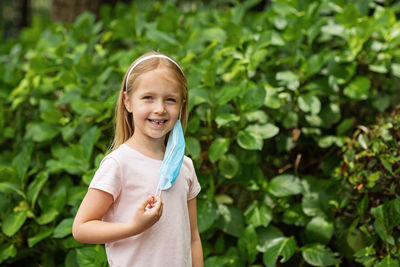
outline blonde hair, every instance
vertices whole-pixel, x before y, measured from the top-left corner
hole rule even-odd
[[[137,79],[142,75],[150,71],[161,69],[165,70],[172,80],[179,84],[182,94],[182,104],[180,121],[184,130],[187,123],[188,111],[188,89],[186,77],[180,67],[171,60],[164,58],[165,54],[157,52],[149,52],[136,59],[131,65],[126,73],[122,83],[118,101],[116,105],[115,118],[115,134],[114,139],[111,145],[111,150],[115,150],[132,136],[134,132],[134,126],[132,114],[126,110],[124,103],[124,91],[129,97],[137,87]],[[152,55],[159,55],[164,57],[153,57],[145,60],[136,65],[130,74],[127,83],[126,82],[129,70],[139,61],[143,58]]]

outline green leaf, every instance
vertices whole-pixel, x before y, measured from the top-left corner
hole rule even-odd
[[[389,107],[390,103],[390,97],[386,95],[378,95],[378,96],[374,98],[372,102],[372,106],[377,110],[382,113]]]
[[[149,24],[145,24],[145,28],[147,28],[146,35],[149,39],[153,40],[159,43],[166,43],[172,45],[179,45],[179,44],[175,38],[173,38],[171,34],[167,34],[159,31],[152,25],[154,24],[147,23]]]
[[[287,129],[295,127],[297,125],[299,118],[298,114],[290,110],[289,110],[285,113],[284,117],[283,122],[282,121],[284,127]]]
[[[240,130],[238,134],[237,141],[240,147],[241,147],[248,150],[261,150],[263,145],[263,141],[261,137],[261,136],[258,135],[253,133],[246,130]]]
[[[81,202],[86,194],[88,190],[87,186],[70,186],[72,187],[68,187],[67,198],[68,196],[67,203],[67,204],[71,206],[75,206],[76,204]]]
[[[260,63],[263,61],[268,53],[267,49],[256,49],[252,54],[250,58],[249,67],[250,70],[255,71]]]
[[[259,244],[257,248],[260,252],[265,253],[267,249],[271,244],[274,239],[280,238],[284,238],[284,236],[282,232],[276,227],[270,224],[267,228],[261,227],[257,228],[257,233],[259,237]]]
[[[230,140],[226,138],[216,138],[211,144],[209,148],[209,153],[208,155],[211,162],[213,163],[219,160],[221,156],[225,154],[229,150]]]
[[[55,125],[49,123],[43,122],[39,122],[41,123],[28,123],[27,127],[26,136],[27,140],[32,140],[36,142],[42,142],[47,141],[52,139],[59,134],[59,128]]]
[[[321,28],[321,32],[329,35],[340,36],[340,38],[343,34],[345,30],[346,29],[342,26],[338,24],[333,23],[329,23],[329,24],[322,27]]]
[[[386,160],[387,159],[381,157],[380,160],[382,164],[385,168],[387,170],[391,173],[393,172],[392,168],[392,164]]]
[[[385,65],[381,65],[377,64],[378,65],[370,65],[368,66],[369,70],[374,71],[372,72],[383,73],[387,73],[388,71],[387,67]]]
[[[33,143],[31,142],[27,142],[29,143],[24,144],[21,151],[18,154],[13,160],[13,165],[16,169],[21,182],[25,182],[26,174],[27,171],[30,165],[32,151],[33,149]]]
[[[357,24],[357,20],[359,15],[358,9],[352,4],[349,3],[341,9],[341,12],[337,13],[335,16],[336,21],[337,21],[344,26],[349,28],[354,26]]]
[[[236,115],[237,114],[224,113],[219,115],[215,118],[215,122],[217,123],[217,127],[219,128],[223,126],[225,126],[232,122],[237,122],[240,120],[240,116]]]
[[[395,243],[393,236],[390,235],[390,231],[386,226],[383,219],[379,217],[377,218],[376,218],[373,225],[375,230],[378,235],[382,240],[382,241],[387,242],[392,245],[396,244]]]
[[[393,200],[388,203],[388,209],[387,207],[388,213],[389,224],[391,227],[395,227],[400,224],[400,197],[397,197],[397,198]]]
[[[266,47],[270,45],[283,46],[285,43],[283,39],[280,34],[272,30],[266,30],[261,34],[259,39],[256,45],[256,50]]]
[[[331,238],[334,230],[333,223],[327,221],[323,218],[319,217],[315,217],[307,224],[306,229],[306,236],[308,240],[312,243],[314,242],[318,242],[323,244],[327,244]]]
[[[328,66],[328,71],[331,76],[331,80],[330,83],[337,84],[341,85],[347,83],[354,75],[356,71],[357,64],[356,63],[344,64],[340,64],[334,61],[332,61]],[[343,29],[342,27],[339,28]]]
[[[207,257],[207,258],[204,263],[204,267],[224,266],[228,267],[239,267],[243,266],[243,262],[239,257],[239,252],[236,247],[231,247],[223,254],[225,255]]]
[[[72,226],[74,219],[75,218],[66,218],[60,222],[54,230],[53,237],[56,238],[62,238],[72,233]]]
[[[257,110],[255,111],[249,112],[245,114],[245,117],[248,122],[257,122],[261,124],[266,124],[269,120],[269,118],[265,111],[261,110]]]
[[[356,257],[369,256],[374,255],[376,254],[376,250],[374,249],[373,245],[371,245],[357,251],[354,255]]]
[[[341,263],[340,259],[335,258],[334,254],[324,246],[319,244],[311,244],[313,245],[309,245],[302,247],[302,255],[305,261],[311,265],[316,266],[329,266]]]
[[[397,259],[393,259],[390,255],[386,255],[386,257],[379,263],[378,267],[399,267],[399,260]]]
[[[16,169],[14,167],[8,166],[0,165],[0,186],[2,182],[5,182],[9,184],[14,184],[12,185],[18,184],[21,182],[18,178]],[[0,188],[0,192],[2,192],[1,189],[1,185]]]
[[[341,115],[340,105],[336,103],[331,103],[328,105],[324,105],[319,115],[322,121],[321,124],[324,128],[328,128],[340,121]]]
[[[94,126],[89,129],[90,130],[85,131],[85,132],[80,139],[79,144],[82,146],[84,154],[84,157],[88,160],[90,159],[93,149],[94,146],[97,142],[100,136],[101,132],[98,128],[97,126]]]
[[[253,202],[246,210],[244,214],[246,219],[247,224],[251,225],[255,227],[262,226],[267,227],[271,221],[272,219],[272,213],[271,209],[264,205],[260,205],[256,202]]]
[[[266,266],[275,266],[275,264],[279,256],[282,256],[282,258],[279,262],[283,263],[287,261],[291,258],[295,251],[297,246],[294,237],[286,238],[288,237],[281,237],[272,240],[263,256],[263,261]]]
[[[190,110],[195,106],[205,103],[209,102],[210,100],[209,92],[208,91],[204,89],[194,88],[189,91],[189,110]]]
[[[79,266],[77,260],[77,254],[75,250],[69,250],[66,257],[64,261],[65,267],[74,267]]]
[[[238,173],[240,164],[236,157],[232,154],[228,154],[228,155],[222,157],[219,162],[218,166],[221,173],[225,178],[230,179],[232,178]]]
[[[157,29],[163,32],[164,32],[168,33],[173,32],[178,28],[179,24],[179,20],[180,16],[179,11],[176,6],[175,6],[171,4],[166,4],[166,10],[159,15],[161,16],[157,16]]]
[[[29,184],[28,189],[27,196],[29,201],[30,201],[32,209],[34,207],[35,203],[40,191],[46,182],[49,176],[48,177],[48,173],[44,172],[40,172],[34,179],[34,181]]]
[[[269,123],[265,124],[253,124],[248,126],[245,130],[246,131],[255,135],[253,136],[259,136],[263,139],[267,139],[271,138],[275,136],[279,133],[279,128],[273,124]]]
[[[297,75],[291,71],[281,71],[283,72],[278,72],[276,75],[276,79],[279,81],[281,86],[284,86],[293,91],[297,90],[300,84],[299,78],[298,75]]]
[[[14,184],[6,182],[1,182],[0,185],[0,192],[3,193],[15,193],[23,197],[23,198],[27,198],[26,197],[23,191],[18,187]]]
[[[40,116],[45,122],[52,123],[56,124],[59,123],[61,118],[62,118],[62,114],[60,110],[55,107],[54,106],[54,102],[47,100],[42,99],[40,102],[39,108],[41,113]]]
[[[368,184],[367,182],[367,187],[369,188],[373,188],[378,180],[379,180],[380,174],[380,172],[375,172],[371,174],[367,177]]]
[[[251,263],[255,261],[258,253],[257,249],[256,249],[258,241],[257,233],[256,232],[254,226],[250,225],[244,230],[244,231],[238,240],[238,246],[240,254],[245,258],[248,263]]]
[[[214,222],[218,217],[218,208],[216,204],[213,200],[206,199],[204,200],[199,198],[198,201],[198,224],[199,232],[201,233],[207,230],[212,226]]]
[[[397,77],[400,78],[400,64],[396,63],[393,63],[391,66],[392,74]]]
[[[203,31],[202,36],[206,41],[211,41],[215,40],[219,42],[220,44],[224,43],[225,40],[227,36],[226,35],[225,31],[220,28],[215,27],[213,28],[207,28]]]
[[[205,87],[209,87],[213,88],[215,86],[216,70],[216,65],[211,63],[205,67],[205,71],[203,75],[203,84]]]
[[[375,266],[375,265],[377,261],[376,256],[375,257],[376,252],[372,244],[371,246],[367,246],[364,248],[357,251],[354,255],[356,261],[361,263],[365,266],[372,267],[370,266]]]
[[[346,119],[342,121],[337,128],[337,135],[340,136],[346,133],[353,125],[353,120],[351,119]]]
[[[308,216],[306,216],[302,210],[302,207],[300,203],[299,203],[294,204],[289,206],[291,207],[285,208],[282,220],[285,224],[298,226],[303,227],[305,227],[309,220]],[[304,195],[303,198],[304,200]]]
[[[227,103],[235,97],[240,93],[242,89],[240,86],[227,85],[223,87],[216,93],[216,98],[219,105],[222,105]]]
[[[336,136],[325,136],[321,138],[318,138],[318,146],[322,148],[327,148],[335,144],[339,146],[340,142],[340,139]]]
[[[244,224],[242,212],[236,207],[231,205],[218,204],[219,217],[216,222],[216,226],[226,233],[233,236],[239,238],[242,233],[244,229]]]
[[[39,216],[41,217],[35,218],[35,219],[39,225],[42,225],[47,224],[55,220],[55,219],[59,213],[55,208],[50,208],[52,209],[48,209]]]
[[[273,195],[277,197],[281,197],[293,195],[301,193],[303,189],[302,185],[300,181],[296,176],[289,174],[285,174],[283,175],[279,175],[273,178],[270,183],[268,189],[269,192]]]
[[[186,150],[186,154],[192,156],[192,158],[197,158],[199,155],[201,151],[201,149],[200,142],[196,139],[192,137],[187,137],[185,140],[186,145],[185,150]]]
[[[95,108],[98,106],[91,102],[76,101],[71,103],[71,107],[74,111],[80,115],[85,116],[93,116],[98,114],[100,112]]]
[[[316,73],[318,73],[323,66],[325,62],[324,61],[324,55],[320,54],[314,54],[307,60],[301,68],[301,69],[304,73],[304,76],[307,78],[315,74]]]
[[[305,112],[310,112],[313,114],[317,114],[320,112],[321,108],[321,104],[319,100],[316,96],[308,94],[304,95],[300,95],[298,99],[298,104],[301,110]]]
[[[265,84],[264,87],[266,92],[266,96],[264,101],[264,105],[270,108],[274,109],[278,109],[281,105],[281,101],[278,94],[281,89],[275,88],[268,84]]]
[[[22,226],[25,222],[27,218],[27,211],[18,211],[20,212],[15,212],[6,217],[6,218],[3,222],[2,226],[2,230],[4,234],[10,237],[14,235]]]
[[[256,86],[248,90],[245,94],[243,98],[241,98],[239,108],[241,112],[252,111],[258,111],[260,107],[262,107],[264,103],[266,95],[265,89],[261,87]],[[247,85],[250,86],[254,86],[252,85]]]
[[[75,240],[75,238],[71,235],[59,241],[62,246],[67,249],[76,248],[82,247],[82,243],[79,242]]]
[[[29,247],[33,247],[36,244],[42,240],[48,237],[53,233],[54,229],[53,227],[46,227],[41,230],[34,236],[28,238],[28,245]]]
[[[94,267],[107,266],[107,257],[106,255],[104,246],[100,245],[94,245],[96,246],[92,246],[80,248],[76,250],[77,254],[77,260],[80,267]]]
[[[352,99],[359,100],[364,100],[368,98],[370,86],[371,84],[368,78],[363,76],[357,76],[344,90],[344,94],[348,97]]]
[[[324,210],[321,204],[320,195],[317,193],[308,193],[303,196],[302,201],[302,207],[303,211],[306,215],[314,217],[315,216],[325,217],[325,215]]]
[[[12,258],[16,256],[17,254],[17,250],[14,244],[9,244],[5,243],[0,245],[0,263],[1,263],[5,260],[9,258]]]

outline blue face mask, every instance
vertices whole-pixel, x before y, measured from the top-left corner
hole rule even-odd
[[[184,156],[185,148],[185,143],[183,131],[181,123],[179,118],[171,131],[169,136],[164,157],[162,164],[160,168],[160,178],[156,193],[156,195],[160,195],[162,190],[166,190],[170,188],[178,176],[180,171]]]

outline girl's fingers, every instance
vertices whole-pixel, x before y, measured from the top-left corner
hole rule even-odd
[[[139,207],[139,209],[144,210],[147,208],[148,209],[152,208],[154,197],[152,196],[148,196],[147,198],[143,200]]]
[[[158,196],[156,196],[155,199],[155,203],[154,208],[156,213],[158,217],[161,217],[163,208],[163,202],[162,202],[160,197]]]
[[[163,205],[161,202],[161,206],[159,212],[159,213],[160,218],[163,212]]]

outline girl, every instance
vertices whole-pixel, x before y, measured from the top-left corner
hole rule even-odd
[[[162,192],[161,197],[154,195],[160,176],[159,171],[165,151],[166,138],[180,116],[183,127],[186,125],[188,108],[188,95],[187,82],[183,72],[177,63],[170,58],[160,53],[147,53],[134,62],[125,76],[118,101],[116,119],[116,132],[111,153],[103,159],[93,179],[77,213],[73,225],[73,237],[80,242],[95,244],[105,243],[107,256],[110,266],[174,266],[203,266],[203,253],[197,223],[196,197],[200,189],[191,159],[185,156],[178,177],[171,188]]]

